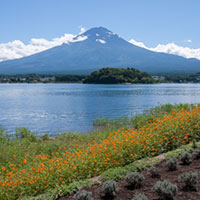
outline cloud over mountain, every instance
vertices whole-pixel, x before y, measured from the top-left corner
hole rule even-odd
[[[137,40],[131,39],[129,42],[137,46],[153,51],[157,52],[161,52],[170,54],[182,56],[186,58],[195,58],[200,60],[200,48],[198,49],[194,49],[187,47],[179,46],[174,43],[163,44],[159,44],[155,47],[147,47],[144,43],[136,41]],[[187,40],[187,42],[192,42],[191,40]]]
[[[76,36],[77,35],[69,34],[64,34],[63,36],[49,40],[42,38],[32,38],[29,42],[28,44],[24,44],[23,42],[19,40],[15,40],[11,42],[5,43],[0,43],[0,62],[6,60],[14,59],[19,58],[26,56],[27,56],[46,50],[56,46],[63,45],[61,44],[66,43],[80,41],[87,39],[82,37],[75,38]],[[78,34],[82,34],[84,31],[85,33],[85,28],[83,27],[80,28],[80,33]]]
[[[71,41],[72,41],[75,36],[76,35],[70,34],[64,34],[64,35],[58,38],[54,38],[51,40],[47,40],[43,38],[32,38],[28,44],[24,44],[22,41],[18,40],[12,41],[13,42],[4,43],[0,44],[0,61],[19,58],[26,56],[27,56],[46,50],[55,46],[61,45],[61,44],[70,42]]]

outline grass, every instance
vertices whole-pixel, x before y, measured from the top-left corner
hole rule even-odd
[[[21,199],[24,200],[31,200],[29,199],[36,200],[45,200],[43,199],[51,200],[55,200],[59,197],[64,196],[68,194],[70,194],[79,190],[80,188],[88,186],[90,186],[95,183],[94,182],[90,180],[83,180],[79,181],[75,181],[72,183],[68,185],[63,185],[50,190],[43,194],[39,195],[35,197],[26,196]]]
[[[95,132],[88,134],[80,134],[76,133],[60,134],[55,138],[50,138],[48,135],[38,138],[32,133],[26,129],[17,129],[17,137],[10,139],[4,129],[0,131],[0,157],[1,161],[0,166],[0,200],[27,198],[30,196],[37,196],[42,193],[50,191],[51,195],[58,194],[61,188],[67,188],[76,181],[77,182],[102,174],[106,180],[106,177],[122,177],[127,171],[136,169],[140,170],[147,166],[147,162],[138,162],[137,165],[131,163],[142,158],[152,157],[177,148],[184,144],[188,144],[199,139],[200,117],[200,105],[165,105],[151,110],[132,119],[130,124],[118,123],[117,128],[113,126],[109,126],[106,130]],[[114,171],[106,171],[114,167]],[[127,168],[122,168],[125,164]]]
[[[172,104],[166,104],[164,105],[158,106],[154,108],[147,110],[146,110],[141,114],[137,114],[134,116],[129,117],[127,116],[119,118],[114,119],[100,118],[95,119],[93,122],[94,127],[95,127],[100,130],[115,129],[126,127],[128,127],[137,128],[150,121],[152,121],[159,117],[163,116],[164,114],[169,113],[173,110],[176,109],[176,110],[182,108],[189,109],[190,105],[186,104],[170,105]]]

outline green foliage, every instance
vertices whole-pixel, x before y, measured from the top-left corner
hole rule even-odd
[[[87,76],[86,77],[83,81],[83,83],[88,83],[105,84],[109,84],[128,83],[154,83],[156,82],[151,76],[144,72],[140,72],[139,70],[132,68],[122,69],[124,68],[104,68],[97,71],[96,71]]]
[[[101,175],[104,181],[105,180],[119,180],[123,178],[128,174],[132,172],[139,172],[143,170],[147,167],[149,167],[159,162],[159,160],[154,158],[145,158],[138,161],[136,161],[132,163],[121,168],[111,168],[102,173]]]
[[[116,191],[117,193],[118,189],[116,181],[112,180],[108,180],[104,182],[101,189],[101,192],[103,196],[108,196],[112,197],[116,196]]]
[[[82,190],[78,191],[75,195],[75,200],[93,200],[92,195],[92,193],[84,190]]]
[[[126,170],[127,169],[131,172],[137,171],[139,172],[145,169],[145,168],[150,167],[158,162],[158,159],[154,157],[155,158],[151,158],[147,157],[140,160],[136,161],[135,162],[130,164],[126,166]]]
[[[129,171],[127,169],[121,168],[113,168],[109,169],[102,173],[102,176],[104,180],[119,180],[123,178]]]
[[[189,144],[180,146],[178,149],[171,151],[167,152],[166,154],[166,158],[168,158],[177,157],[185,152],[185,151],[190,152],[194,152],[194,149],[192,144],[191,143]],[[200,150],[200,143],[197,143],[197,146]]]
[[[133,119],[135,119],[136,115],[135,117],[131,117],[125,116],[125,117],[113,119],[102,118],[98,118],[93,121],[93,126],[98,129],[103,129],[114,128],[114,129],[123,127],[127,127],[133,124]]]
[[[75,181],[68,185],[63,185],[60,187],[62,191],[63,195],[71,194],[72,193],[77,191],[83,187],[90,186],[94,183],[90,180],[86,180],[88,179],[85,180]]]
[[[179,110],[183,108],[186,110],[190,110],[192,106],[192,104],[180,104],[176,105],[167,104],[159,106],[148,110],[146,110],[141,114],[137,114],[133,116],[129,117],[126,116],[121,118],[112,119],[102,118],[98,118],[93,121],[93,125],[94,127],[99,129],[102,130],[112,128],[110,129],[115,129],[125,127],[132,127],[136,128],[140,127],[161,117],[166,114],[172,112],[173,109]]]
[[[58,189],[54,189],[50,190],[51,191],[44,193],[46,194],[42,194],[34,197],[26,197],[26,196],[21,199],[22,200],[31,200],[29,199],[34,200],[42,200],[46,199],[51,200],[57,200],[60,195],[62,195]]]
[[[160,177],[160,173],[159,169],[153,166],[151,167],[150,167],[148,171],[149,175],[153,178],[159,178]]]
[[[1,127],[0,128],[0,144],[6,144],[10,141],[10,137],[8,135],[7,137],[6,130]]]
[[[188,152],[184,152],[181,156],[181,158],[180,158],[182,162],[183,165],[188,165],[192,163],[192,155]]]
[[[154,185],[153,189],[158,195],[160,197],[166,200],[171,199],[175,196],[178,190],[177,186],[175,185],[177,184],[173,184],[170,182],[165,180],[163,181],[159,181]]]
[[[31,142],[36,142],[37,138],[36,135],[26,128],[17,128],[16,131],[16,137],[19,139],[26,139]]]
[[[173,158],[177,157],[186,150],[179,149],[175,149],[177,150],[167,152],[166,154],[166,158]]]
[[[141,193],[140,193],[136,195],[135,196],[132,200],[148,200],[147,196]]]
[[[83,180],[79,181],[75,181],[72,183],[68,185],[63,185],[54,189],[52,189],[45,193],[34,197],[25,197],[21,199],[24,200],[45,200],[43,199],[52,200],[57,200],[58,198],[58,197],[66,195],[71,194],[78,191],[79,190],[83,187],[87,187],[92,185],[93,183],[92,181],[88,180]]]
[[[198,72],[199,73],[187,74],[170,74],[166,76],[165,75],[166,81],[166,82],[181,83],[199,83],[200,81],[200,73]]]
[[[176,158],[173,158],[169,159],[166,163],[166,165],[169,171],[173,171],[177,170],[177,163],[178,165],[177,160]]]
[[[137,172],[133,172],[129,174],[125,177],[126,182],[128,187],[137,188],[141,187],[142,182],[144,179],[144,178],[143,174]]]
[[[83,75],[55,75],[55,81],[58,82],[73,83],[83,82],[81,81],[86,77]]]
[[[135,172],[138,171],[139,172],[143,170],[146,166],[147,162],[143,161],[145,162],[142,161],[137,163],[137,160],[136,162],[130,163],[130,164],[125,166],[124,169],[125,169],[129,172],[127,174],[131,172]]]
[[[196,152],[193,152],[192,157],[193,155],[194,159],[200,159],[200,148],[199,148],[194,151]]]
[[[47,134],[42,134],[44,135],[40,136],[40,140],[45,141],[49,140],[50,138],[49,134],[45,133]]]
[[[198,174],[196,172],[188,171],[190,172],[186,172],[179,176],[178,178],[179,182],[183,183],[184,184],[183,189],[188,190],[193,190],[197,191],[198,189],[197,185],[198,181]]]

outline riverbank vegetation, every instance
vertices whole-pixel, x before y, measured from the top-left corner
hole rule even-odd
[[[60,134],[55,138],[51,138],[46,134],[38,138],[31,132],[26,129],[18,129],[15,137],[11,139],[7,135],[6,131],[2,130],[0,133],[0,157],[1,161],[0,166],[0,199],[18,199],[37,195],[62,186],[66,186],[76,181],[84,180],[101,174],[105,171],[111,168],[119,168],[131,163],[139,159],[149,157],[153,157],[162,153],[175,149],[184,144],[193,143],[194,147],[200,136],[199,132],[200,128],[200,105],[165,105],[151,110],[145,113],[132,118],[128,123],[119,125],[119,119],[117,124],[106,123],[107,127],[105,130],[95,132],[88,134],[79,134],[72,133],[64,134]]]

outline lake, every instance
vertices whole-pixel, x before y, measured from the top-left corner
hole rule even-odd
[[[12,133],[14,133],[16,127],[25,127],[39,134],[47,133],[54,135],[57,133],[66,131],[67,132],[71,131],[86,132],[92,129],[93,120],[97,118],[107,118],[111,119],[126,116],[131,116],[158,105],[169,103],[171,104],[186,103],[200,103],[200,84],[163,84],[141,85],[95,85],[73,84],[0,84],[0,125],[2,126]]]

